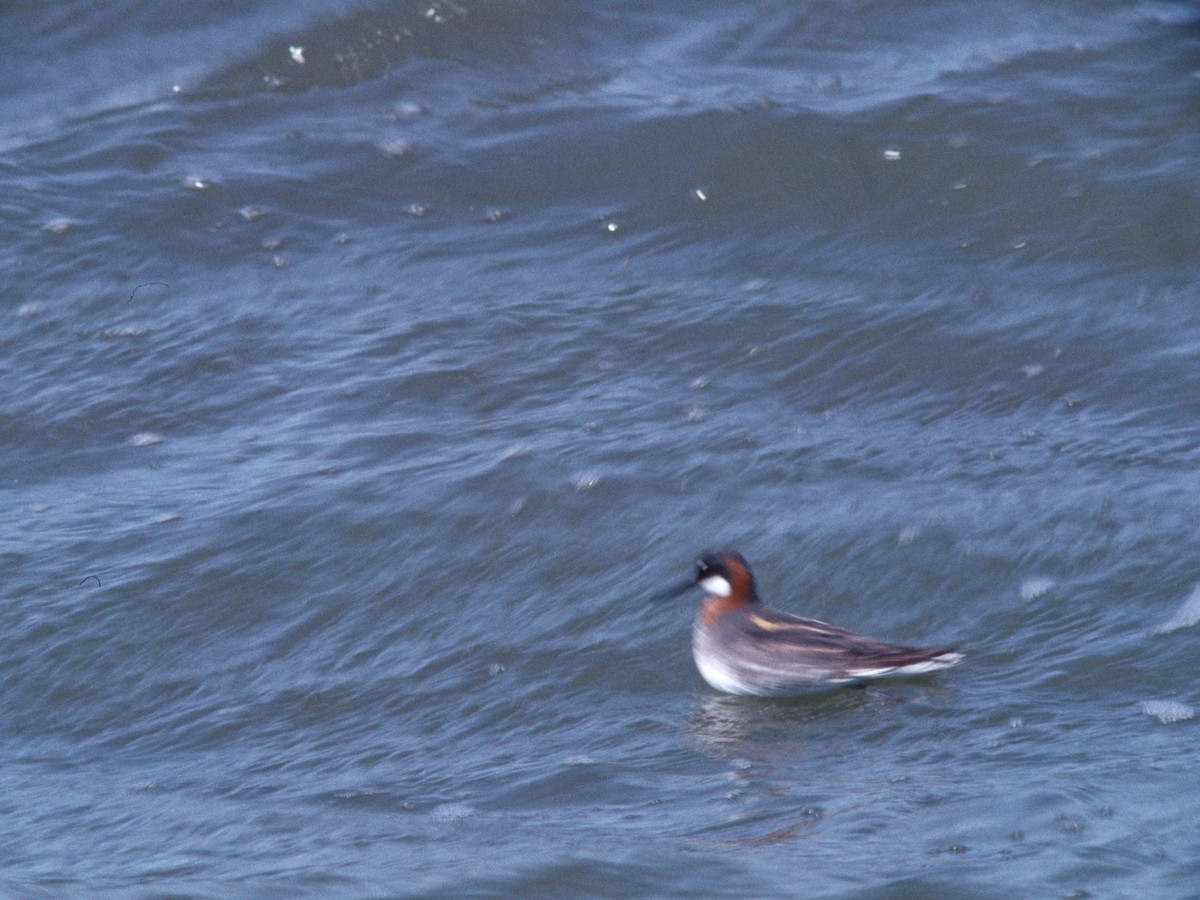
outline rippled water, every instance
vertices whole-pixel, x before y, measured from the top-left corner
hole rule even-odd
[[[1195,703],[1200,443],[1200,10],[1187,2],[626,4],[619,2],[308,3],[218,4],[28,4],[0,11],[0,352],[4,503],[0,507],[3,891],[14,895],[229,896],[1191,896],[1200,884]],[[711,545],[735,545],[751,559],[768,602],[899,642],[960,646],[968,662],[941,676],[779,702],[718,695],[699,681],[689,654],[691,603],[649,604]]]

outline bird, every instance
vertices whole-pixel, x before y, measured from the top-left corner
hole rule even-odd
[[[657,600],[676,597],[696,587],[705,593],[694,620],[692,645],[695,664],[704,680],[715,690],[737,695],[788,696],[889,677],[922,675],[955,666],[965,658],[957,650],[917,648],[891,644],[824,622],[773,609],[760,602],[751,568],[743,555],[731,550],[705,552],[698,561],[695,574],[686,581],[655,596]]]

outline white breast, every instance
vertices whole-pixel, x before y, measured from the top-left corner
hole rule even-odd
[[[733,668],[725,663],[720,652],[705,627],[698,620],[693,629],[693,654],[695,663],[700,674],[711,687],[727,693],[743,695],[753,695],[761,692],[755,690],[742,679]]]
[[[714,657],[694,654],[696,666],[704,680],[712,687],[718,690],[733,694],[752,694],[731,670]]]

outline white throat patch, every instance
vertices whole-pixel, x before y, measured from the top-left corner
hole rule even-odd
[[[729,581],[718,575],[711,575],[702,579],[698,582],[698,586],[711,595],[723,597],[729,597],[732,592],[732,587]]]

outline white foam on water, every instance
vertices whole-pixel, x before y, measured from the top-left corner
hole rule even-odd
[[[1038,598],[1049,592],[1054,586],[1054,580],[1042,577],[1032,577],[1023,580],[1020,586],[1020,596],[1023,601],[1030,601]]]
[[[1191,706],[1177,701],[1167,700],[1149,700],[1139,702],[1140,709],[1145,713],[1157,719],[1162,723],[1167,724],[1190,719],[1195,716],[1195,709]]]
[[[601,477],[598,473],[590,471],[585,471],[576,474],[571,477],[571,483],[574,488],[579,491],[589,491],[593,489],[600,483]]]
[[[1198,583],[1189,595],[1178,608],[1173,616],[1154,630],[1154,634],[1165,634],[1200,623],[1200,583]]]
[[[441,803],[431,811],[431,815],[434,819],[442,821],[449,821],[465,819],[475,814],[475,808],[466,803],[458,802]]]

